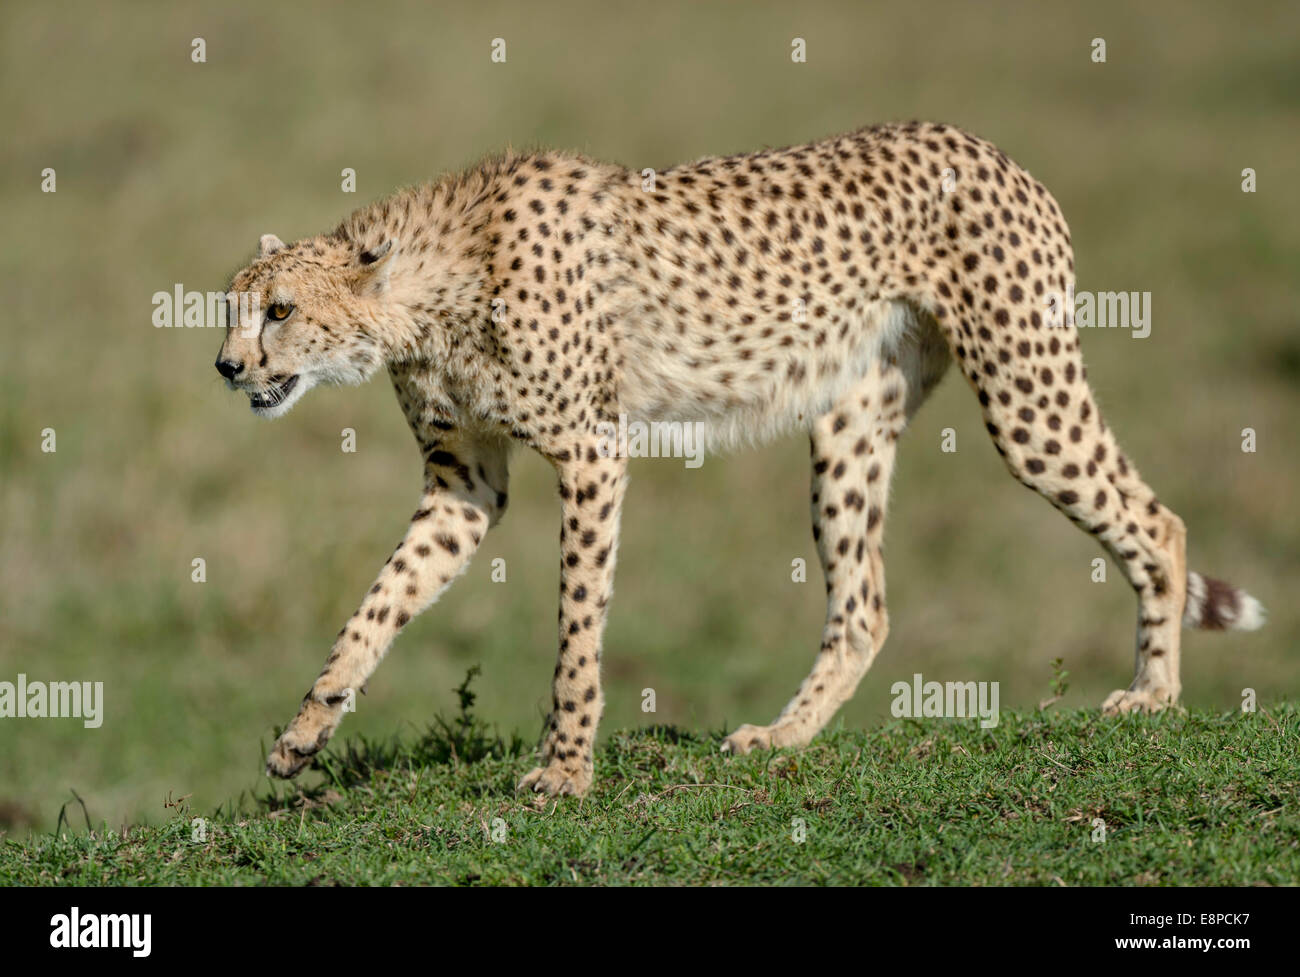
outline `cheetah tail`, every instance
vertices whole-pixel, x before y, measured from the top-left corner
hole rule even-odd
[[[1187,581],[1187,596],[1183,622],[1186,627],[1210,630],[1256,630],[1265,623],[1266,613],[1261,603],[1255,598],[1228,583],[1189,571]]]

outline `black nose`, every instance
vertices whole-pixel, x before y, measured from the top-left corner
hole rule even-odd
[[[216,362],[215,367],[221,375],[228,380],[233,380],[243,369],[243,364],[230,361],[219,358]]]

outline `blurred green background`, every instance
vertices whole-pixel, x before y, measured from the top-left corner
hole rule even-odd
[[[220,289],[266,231],[288,239],[330,228],[353,207],[511,144],[564,146],[640,168],[818,138],[878,121],[921,117],[957,123],[993,140],[1052,189],[1072,225],[1080,289],[1152,291],[1153,333],[1141,342],[1121,330],[1084,333],[1091,384],[1128,453],[1189,528],[1190,565],[1249,587],[1273,612],[1268,629],[1255,635],[1186,634],[1184,702],[1232,710],[1248,685],[1267,703],[1300,694],[1297,558],[1300,205],[1300,9],[1293,3],[1009,4],[650,4],[6,4],[0,14],[0,105],[3,109],[0,358],[0,679],[104,681],[107,718],[96,731],[75,720],[0,719],[0,818],[15,835],[50,827],[75,788],[96,821],[160,820],[168,791],[204,811],[258,784],[273,726],[288,721],[345,621],[400,535],[418,497],[420,462],[387,382],[313,393],[284,421],[258,422],[211,368],[222,335],[215,329],[154,329],[150,296],[160,289]],[[952,373],[904,438],[887,536],[892,638],[842,717],[849,726],[879,723],[900,677],[1001,681],[1002,706],[1031,707],[1047,694],[1054,656],[1072,672],[1065,705],[1092,705],[1131,679],[1135,600],[1114,566],[1103,585],[1089,580],[1098,546],[1008,476],[986,438],[972,394]],[[771,719],[806,673],[820,637],[824,596],[807,520],[807,441],[798,437],[688,471],[674,459],[634,462],[606,655],[607,729],[659,720],[712,730]],[[511,511],[445,600],[409,626],[339,735],[406,731],[455,706],[451,688],[477,663],[483,716],[533,737],[549,698],[557,586],[557,507],[550,468],[522,452],[514,460]],[[807,39],[807,64],[791,63],[792,38]],[[656,689],[658,714],[640,712],[642,689]],[[1258,171],[1258,193],[1241,192],[1242,168]],[[57,193],[39,192],[43,168],[57,170]],[[340,192],[342,168],[357,170],[357,193]],[[809,561],[808,583],[791,582],[793,559]],[[938,450],[945,427],[958,432],[955,455]],[[357,430],[357,453],[340,451],[342,428]],[[489,60],[494,37],[506,39],[507,63]],[[1107,63],[1090,60],[1092,38],[1106,39]],[[207,583],[191,582],[193,558],[207,560]],[[490,581],[493,558],[506,559],[507,583]],[[57,453],[40,452],[45,427],[57,430]],[[1244,427],[1257,431],[1258,452],[1240,451]],[[191,63],[194,37],[206,40],[207,63]]]

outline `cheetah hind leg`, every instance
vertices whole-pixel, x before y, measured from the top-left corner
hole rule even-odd
[[[777,718],[768,726],[745,724],[723,740],[722,750],[743,755],[752,750],[805,745],[818,733],[852,694],[887,638],[888,628],[881,543],[888,491],[898,437],[923,396],[922,379],[904,367],[919,364],[919,357],[907,357],[903,368],[890,356],[880,362],[813,425],[811,439],[813,472],[811,502],[814,536],[827,585],[827,614],[821,645],[812,670]],[[931,385],[946,364],[941,359]],[[916,394],[908,398],[909,375]]]
[[[1036,324],[1023,340],[1005,322],[994,319],[984,328],[972,329],[970,319],[943,314],[939,313],[968,381],[979,396],[988,432],[1013,477],[1048,500],[1071,521],[1097,539],[1124,572],[1138,599],[1134,679],[1128,688],[1113,691],[1102,703],[1104,713],[1154,712],[1175,704],[1180,696],[1180,627],[1253,629],[1263,622],[1262,608],[1255,599],[1231,586],[1188,572],[1185,559],[1186,531],[1181,519],[1161,503],[1124,454],[1101,415],[1087,382],[1074,325],[1049,330]]]

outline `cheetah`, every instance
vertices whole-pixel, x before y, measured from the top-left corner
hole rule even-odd
[[[913,122],[878,126],[800,146],[698,160],[652,175],[558,151],[510,152],[355,211],[331,232],[288,244],[264,234],[256,258],[229,283],[228,326],[215,368],[261,417],[280,417],[317,384],[358,384],[385,367],[423,459],[422,495],[404,537],[335,641],[323,668],[269,755],[268,773],[291,778],[327,743],[354,690],[362,690],[397,634],[455,580],[508,505],[508,454],[516,442],[539,452],[556,470],[561,512],[558,658],[536,765],[518,785],[548,795],[583,795],[592,786],[594,741],[603,708],[600,669],[628,460],[601,444],[600,431],[621,417],[699,423],[716,451],[805,430],[811,437],[813,534],[826,580],[827,619],[811,672],[773,723],[739,726],[720,746],[731,753],[807,744],[853,693],[889,635],[881,544],[897,441],[954,359],[978,399],[989,436],[1012,475],[1094,536],[1122,569],[1138,598],[1135,678],[1101,704],[1105,714],[1160,710],[1178,701],[1180,627],[1254,629],[1264,621],[1259,602],[1228,584],[1186,570],[1184,524],[1141,478],[1104,421],[1088,386],[1072,310],[1055,322],[1045,315],[1049,295],[1073,293],[1074,263],[1066,222],[1049,191],[992,144],[950,125]]]

